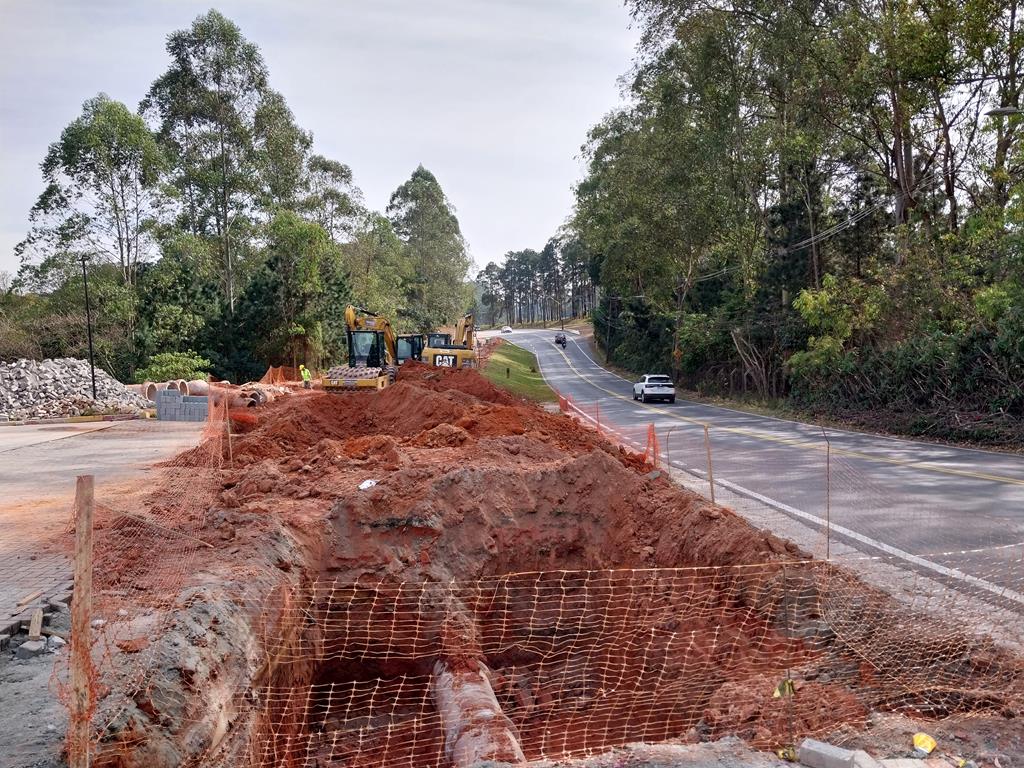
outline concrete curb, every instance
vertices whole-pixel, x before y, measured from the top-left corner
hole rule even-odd
[[[18,420],[0,421],[0,427],[9,426],[45,425],[49,424],[105,422],[139,420],[153,418],[146,413],[141,414],[114,414],[87,416],[30,419]]]

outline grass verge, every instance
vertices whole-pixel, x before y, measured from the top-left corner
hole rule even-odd
[[[493,384],[508,390],[514,394],[538,402],[557,402],[557,395],[545,382],[540,373],[535,356],[531,352],[503,340],[491,353],[482,372]]]

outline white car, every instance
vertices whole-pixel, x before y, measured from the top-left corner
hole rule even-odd
[[[644,375],[641,380],[633,385],[633,400],[639,400],[645,403],[655,400],[664,400],[670,403],[675,403],[675,390],[673,381],[668,375]]]
[[[500,332],[503,334],[508,334],[512,333],[512,328],[507,325],[502,327]]]

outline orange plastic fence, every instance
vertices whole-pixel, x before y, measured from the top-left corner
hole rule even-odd
[[[291,381],[299,381],[301,377],[297,368],[290,366],[271,366],[260,380],[260,383],[267,384],[281,384]]]

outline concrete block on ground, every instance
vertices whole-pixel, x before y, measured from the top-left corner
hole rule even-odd
[[[16,649],[16,657],[20,659],[28,659],[39,655],[46,649],[46,643],[42,640],[31,640],[23,643]]]
[[[854,751],[841,748],[831,744],[811,739],[806,739],[798,746],[798,758],[801,764],[813,768],[852,768]]]
[[[853,752],[851,764],[852,768],[882,768],[881,762],[863,750],[857,750]]]

